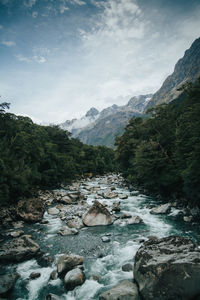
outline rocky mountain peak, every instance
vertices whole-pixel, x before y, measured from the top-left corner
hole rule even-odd
[[[93,107],[89,109],[85,115],[87,117],[93,117],[98,115],[99,113],[99,111],[95,108]]]

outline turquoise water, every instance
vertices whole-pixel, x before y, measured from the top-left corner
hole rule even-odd
[[[46,211],[44,218],[50,222],[44,225],[40,224],[30,225],[26,225],[25,229],[26,233],[30,233],[34,239],[38,242],[44,252],[51,256],[53,262],[48,266],[41,267],[35,259],[30,260],[16,265],[9,266],[8,268],[17,271],[21,276],[17,283],[12,296],[12,300],[20,300],[24,299],[33,300],[44,300],[47,293],[53,293],[67,300],[98,300],[99,294],[115,285],[124,279],[133,279],[133,272],[123,272],[121,268],[125,263],[134,262],[134,256],[137,250],[141,246],[140,239],[146,239],[151,235],[162,237],[172,235],[180,235],[192,238],[195,242],[200,242],[200,232],[198,228],[198,224],[188,224],[182,221],[180,216],[177,215],[178,211],[173,208],[170,215],[162,216],[158,216],[150,214],[150,207],[159,204],[155,200],[144,195],[130,196],[130,192],[126,188],[116,187],[116,192],[129,195],[128,199],[121,200],[121,211],[130,213],[141,217],[145,224],[135,225],[117,225],[89,227],[79,230],[79,234],[74,236],[63,236],[57,235],[57,232],[64,224],[58,216],[50,216]],[[84,267],[87,280],[81,287],[67,293],[64,289],[61,279],[49,280],[50,273],[56,268],[56,262],[59,255],[68,252],[84,256]],[[29,280],[29,276],[32,271],[40,272],[42,276],[34,280]],[[91,186],[97,186],[100,179],[93,179],[87,183]],[[90,193],[87,200],[88,204],[92,205],[95,195]],[[111,200],[101,199],[100,202],[105,202],[110,206],[119,198]],[[111,238],[109,243],[102,242],[101,237],[107,235]],[[101,189],[107,188],[107,184],[100,184]],[[92,279],[94,275],[99,277],[98,282]],[[82,189],[83,193],[87,191]]]

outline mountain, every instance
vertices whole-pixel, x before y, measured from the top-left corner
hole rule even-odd
[[[189,49],[185,51],[184,57],[180,59],[175,66],[174,72],[169,76],[168,76],[159,90],[154,94],[152,98],[147,105],[147,109],[159,104],[164,103],[168,103],[178,97],[181,92],[176,90],[181,87],[184,83],[189,82],[195,82],[200,76],[200,37],[193,42],[193,43]]]
[[[83,142],[90,145],[105,145],[110,147],[114,147],[115,136],[122,134],[124,128],[128,123],[129,120],[133,117],[141,116],[145,109],[153,94],[148,94],[144,95],[136,96],[131,98],[126,105],[120,106],[115,104],[99,112],[96,108],[91,108],[82,118],[78,119],[68,120],[60,125],[61,129],[67,130],[72,133],[72,136],[78,138]]]

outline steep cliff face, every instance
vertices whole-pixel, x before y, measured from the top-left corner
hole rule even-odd
[[[161,88],[154,94],[152,98],[147,105],[147,109],[159,104],[164,103],[168,103],[178,97],[181,92],[176,90],[181,87],[184,83],[189,82],[195,82],[200,75],[200,37],[193,42],[190,48],[186,51],[183,57],[179,60],[175,66],[174,72],[169,76],[167,78],[164,82]]]

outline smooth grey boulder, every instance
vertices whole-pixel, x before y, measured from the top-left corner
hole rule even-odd
[[[0,275],[0,296],[5,297],[6,297],[8,293],[9,294],[13,288],[15,284],[15,283],[20,276],[18,273],[12,273],[14,274]]]
[[[165,203],[167,204],[160,205],[155,207],[151,209],[150,213],[153,214],[166,214],[170,212],[171,210],[171,204],[169,203]]]
[[[33,257],[39,252],[40,248],[38,244],[34,241],[27,235],[21,236],[23,237],[13,239],[10,241],[3,244],[0,249],[0,262],[4,263],[11,262],[18,262],[23,261],[29,259]]]
[[[113,199],[118,197],[118,193],[114,192],[108,192],[104,194],[104,197],[107,199]]]
[[[78,286],[82,285],[85,281],[85,275],[83,271],[79,268],[76,268],[68,272],[65,276],[64,281],[64,285],[67,290],[72,290],[77,286]]]
[[[32,272],[29,276],[30,279],[36,279],[40,277],[41,275],[41,273],[39,272]]]
[[[126,220],[126,224],[129,225],[140,224],[144,224],[143,220],[138,216],[132,216],[131,218]]]
[[[128,280],[124,280],[124,281],[117,285],[111,289],[103,293],[99,296],[99,300],[138,300],[140,299],[137,287],[134,283]]]
[[[142,297],[146,300],[161,300],[178,299],[185,300],[192,299],[200,295],[200,249],[189,239],[177,236],[171,236],[166,238],[156,239],[156,238],[146,241],[136,253],[134,267],[134,278],[138,285]]]
[[[56,270],[53,270],[50,275],[50,279],[53,280],[57,279],[58,278],[58,274]]]
[[[48,209],[48,214],[53,215],[55,215],[59,214],[60,211],[58,211],[60,210],[55,207],[52,207]]]
[[[128,195],[126,194],[121,194],[120,193],[119,198],[123,200],[123,199],[127,199],[128,197]]]
[[[83,217],[83,223],[87,226],[107,225],[109,225],[113,223],[113,220],[111,215],[107,208],[105,208],[102,204],[97,201],[95,201],[93,205],[89,210]]]
[[[57,271],[59,276],[62,275],[66,274],[67,272],[71,270],[75,267],[83,264],[83,260],[84,260],[83,256],[76,255],[72,254],[69,255],[65,254],[60,257],[57,264]]]
[[[80,229],[84,227],[84,225],[81,218],[76,216],[77,217],[73,217],[71,220],[67,220],[66,224],[71,228]]]

